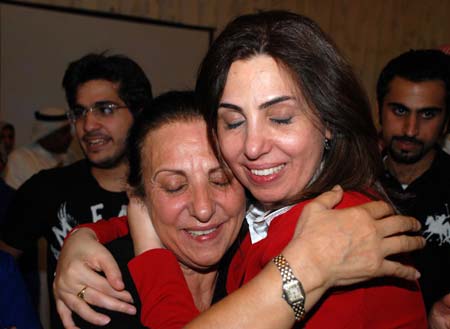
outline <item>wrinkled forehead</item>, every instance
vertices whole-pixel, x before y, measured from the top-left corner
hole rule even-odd
[[[185,170],[194,166],[213,167],[220,165],[214,154],[207,138],[206,124],[202,118],[185,121],[177,121],[166,123],[148,132],[141,150],[143,162],[143,166],[152,171],[158,170],[158,168],[170,168],[174,170]]]

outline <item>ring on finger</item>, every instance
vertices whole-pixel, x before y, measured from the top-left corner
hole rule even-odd
[[[85,294],[87,287],[86,285],[85,287],[84,287],[77,293],[77,297],[78,297],[83,300],[85,299]]]

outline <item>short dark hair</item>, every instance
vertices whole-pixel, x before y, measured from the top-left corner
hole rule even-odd
[[[132,114],[134,115],[148,106],[152,99],[152,91],[151,84],[140,66],[130,58],[122,55],[113,55],[109,56],[104,53],[98,54],[91,53],[75,61],[70,63],[64,75],[62,83],[66,95],[66,99],[70,108],[74,106],[76,102],[76,96],[79,85],[92,80],[105,80],[120,84],[118,92],[119,96],[129,108]]]
[[[450,101],[450,56],[439,50],[431,49],[423,49],[419,50],[410,50],[389,61],[382,70],[379,76],[376,87],[378,106],[381,109],[385,97],[389,91],[389,87],[391,82],[396,76],[416,83],[420,82],[436,80],[441,81],[445,84],[446,98],[445,102],[446,106],[446,112],[445,121],[449,119]],[[379,119],[381,124],[381,111],[379,111]]]
[[[373,185],[382,167],[377,142],[377,137],[367,96],[349,65],[339,52],[334,44],[315,22],[303,16],[283,11],[269,11],[241,16],[228,24],[212,45],[200,67],[196,88],[209,129],[209,139],[216,144],[215,151],[219,159],[222,159],[217,143],[217,112],[220,99],[224,89],[229,69],[234,61],[248,59],[259,54],[269,55],[284,69],[289,73],[305,97],[314,114],[332,134],[331,149],[325,153],[323,170],[314,182],[291,202],[316,195],[340,183],[346,189],[352,189],[364,192]]]
[[[144,109],[138,116],[130,131],[127,143],[127,153],[129,164],[129,170],[128,181],[133,193],[137,196],[141,197],[145,196],[145,189],[142,174],[143,170],[142,166],[143,154],[143,149],[146,136],[151,132],[165,125],[175,122],[189,122],[197,120],[204,121],[203,116],[199,108],[194,92],[190,91],[171,91],[160,95],[153,100],[149,109]]]

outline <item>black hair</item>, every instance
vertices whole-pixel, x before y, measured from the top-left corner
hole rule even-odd
[[[161,127],[161,126],[175,122],[190,122],[196,120],[204,121],[198,105],[194,92],[190,91],[171,91],[160,95],[151,102],[148,109],[144,109],[138,116],[130,131],[127,143],[127,153],[129,164],[129,169],[128,182],[134,194],[141,197],[145,196],[145,191],[143,179],[143,149],[146,137],[149,133]]]
[[[381,110],[385,97],[389,91],[389,87],[391,82],[395,77],[399,77],[415,83],[430,81],[441,81],[445,84],[446,100],[445,98],[446,109],[445,122],[447,122],[449,117],[450,101],[450,56],[439,50],[431,49],[423,49],[419,50],[410,50],[389,61],[382,70],[379,76],[376,87],[378,106]],[[379,110],[379,117],[380,123],[382,123],[381,112]]]
[[[286,200],[290,203],[313,196],[330,189],[336,184],[340,184],[346,189],[353,189],[363,192],[372,187],[381,171],[382,166],[377,143],[377,135],[368,99],[364,91],[350,66],[327,35],[323,32],[317,24],[307,17],[284,11],[270,11],[240,16],[228,24],[212,45],[201,65],[196,87],[208,126],[209,134],[219,160],[223,161],[217,143],[217,114],[219,102],[223,92],[230,67],[236,60],[246,60],[258,55],[266,55],[272,57],[291,77],[304,96],[315,117],[332,135],[330,150],[325,152],[323,169],[314,182],[292,200]]]
[[[110,81],[119,85],[118,95],[126,104],[133,115],[135,115],[148,106],[152,99],[152,91],[151,84],[140,66],[130,58],[122,55],[115,55],[107,56],[105,53],[97,54],[90,53],[75,61],[70,63],[64,75],[62,83],[66,95],[66,99],[70,108],[75,106],[78,87],[84,83],[93,80],[105,80]]]

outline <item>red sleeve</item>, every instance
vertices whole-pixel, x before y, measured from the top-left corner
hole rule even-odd
[[[165,249],[154,249],[145,252],[132,260],[127,264],[136,287],[142,304],[141,315],[141,323],[146,326],[153,329],[175,329],[182,328],[200,313],[195,306],[193,299],[176,258],[173,253]]]
[[[116,239],[123,237],[129,233],[128,220],[127,216],[123,216],[121,217],[115,217],[108,220],[100,220],[94,223],[80,224],[70,231],[66,238],[67,239],[72,233],[74,231],[80,228],[89,228],[94,231],[100,243],[106,244]]]

